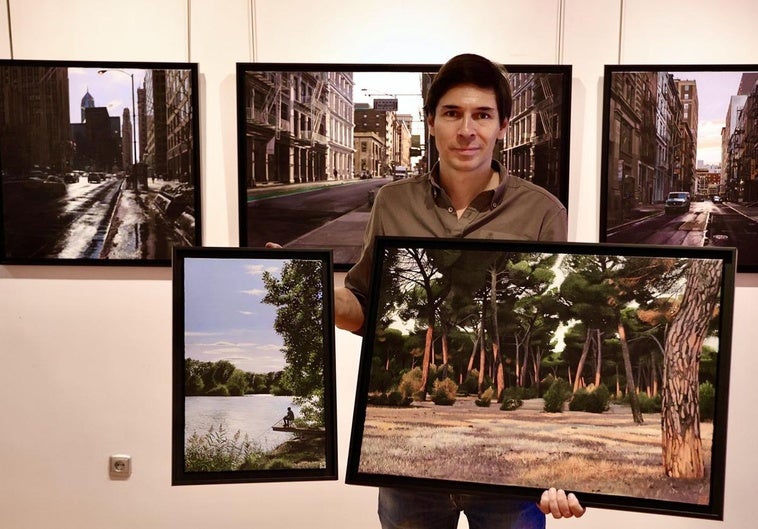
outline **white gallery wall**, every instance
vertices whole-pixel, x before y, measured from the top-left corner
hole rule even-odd
[[[758,4],[753,0],[426,0],[421,1],[267,0],[8,0],[0,9],[0,58],[195,62],[199,63],[203,236],[206,246],[237,245],[237,196],[235,63],[257,61],[314,62],[439,63],[460,52],[476,52],[502,63],[573,64],[569,215],[571,240],[593,242],[597,240],[600,200],[600,142],[603,65],[619,63],[696,64],[758,63]],[[83,528],[295,528],[377,528],[376,489],[343,484],[361,340],[347,333],[337,332],[337,376],[340,479],[336,481],[171,487],[171,270],[164,268],[0,266],[0,527],[4,529]],[[724,522],[592,509],[580,520],[549,521],[548,527],[705,529],[718,526],[733,529],[753,527],[757,464],[754,378],[758,367],[752,320],[758,309],[758,275],[740,274],[736,291]],[[108,456],[119,453],[132,455],[132,478],[121,482],[108,479]]]

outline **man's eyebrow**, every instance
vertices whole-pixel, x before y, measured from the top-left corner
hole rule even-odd
[[[462,105],[452,104],[444,104],[439,106],[440,108],[447,109],[459,109],[464,107]],[[496,107],[488,106],[479,106],[474,109],[474,110],[481,111],[492,111],[496,110]]]

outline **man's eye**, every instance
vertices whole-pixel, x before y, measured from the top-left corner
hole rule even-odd
[[[448,110],[443,113],[443,115],[446,117],[456,117],[458,116],[458,112],[454,110]]]
[[[479,112],[477,116],[478,119],[490,119],[492,115],[486,112]]]

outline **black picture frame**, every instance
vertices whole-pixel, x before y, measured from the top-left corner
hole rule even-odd
[[[197,63],[49,60],[0,60],[0,97],[6,110],[0,119],[0,264],[170,266],[172,246],[200,246],[202,242],[200,195],[198,74]]]
[[[336,270],[346,270],[357,261],[375,192],[384,182],[425,172],[438,158],[423,117],[422,98],[440,65],[419,64],[241,63],[237,63],[238,190],[240,247],[260,247],[271,241],[293,248],[304,247],[333,249]],[[515,101],[506,139],[495,148],[510,171],[548,189],[568,208],[569,148],[572,67],[568,65],[507,65]]]
[[[505,495],[536,501],[544,489],[553,486],[576,492],[583,505],[642,512],[714,519],[723,519],[727,411],[736,250],[719,248],[377,237],[371,299],[361,357],[346,477],[347,484]],[[669,427],[680,413],[695,425],[698,476],[686,479],[676,476],[684,453],[673,449],[674,430]],[[635,382],[625,396],[636,395],[642,423],[637,423],[631,405],[618,398],[615,383]],[[674,363],[688,360],[690,381],[679,386],[673,383]],[[686,387],[697,408],[682,405],[675,387]],[[694,346],[682,347],[683,339],[698,337]]]
[[[753,147],[758,137],[758,92],[754,84],[758,78],[758,65],[605,65],[603,84],[601,198],[599,241],[612,243],[702,246],[730,246],[738,248],[738,272],[758,272],[757,229],[758,174],[755,170],[758,154]]]
[[[322,250],[253,249],[176,247],[173,259],[173,394],[172,485],[323,480],[337,480],[336,414],[333,303],[333,270],[330,252]]]

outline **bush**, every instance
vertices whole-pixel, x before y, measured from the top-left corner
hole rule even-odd
[[[393,391],[387,395],[387,405],[392,406],[409,406],[413,399],[409,397],[404,397],[402,393],[398,391]]]
[[[557,413],[562,412],[564,403],[572,397],[572,388],[566,380],[557,378],[545,393],[544,396],[544,411],[551,413]]]
[[[238,430],[231,438],[221,424],[217,429],[212,426],[206,434],[200,435],[195,431],[185,444],[185,470],[190,472],[195,471],[234,471],[240,469],[246,460],[260,456],[261,450],[249,440],[246,434],[244,438]]]
[[[475,405],[481,407],[489,407],[491,403],[492,398],[494,394],[494,389],[490,386],[485,390],[479,398],[475,400]]]
[[[569,409],[573,411],[583,411],[593,413],[601,413],[607,410],[610,397],[610,393],[605,385],[602,384],[596,387],[592,386],[585,388],[581,388],[574,394],[569,405]]]
[[[431,400],[438,405],[451,405],[455,402],[458,386],[450,377],[442,380],[435,380],[433,387]]]
[[[402,375],[398,390],[405,398],[413,398],[421,392],[421,383],[422,373],[421,368],[417,367]]]
[[[701,420],[713,420],[715,413],[715,387],[708,380],[699,386],[699,396],[700,416]]]
[[[388,404],[388,396],[382,392],[378,394],[369,394],[367,398],[367,403],[371,405],[383,406]]]
[[[552,374],[548,374],[540,381],[539,386],[539,395],[544,395],[555,381],[556,379]]]
[[[662,398],[660,394],[655,395],[653,398],[649,397],[646,393],[641,393],[637,395],[640,406],[641,413],[660,413],[662,409]]]
[[[523,401],[522,397],[523,393],[522,388],[516,387],[509,387],[504,390],[501,396],[502,400],[500,410],[507,411],[512,411],[519,408],[523,405]]]

